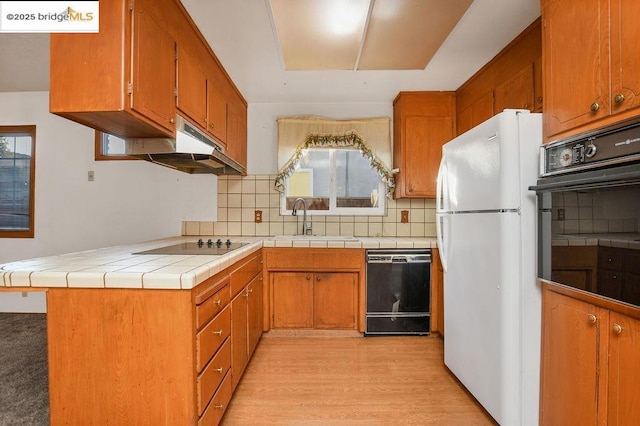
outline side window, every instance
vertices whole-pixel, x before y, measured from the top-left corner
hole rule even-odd
[[[363,157],[359,150],[347,148],[310,148],[305,151],[301,162],[285,183],[285,190],[281,197],[281,214],[291,214],[295,200],[299,197],[306,199],[308,214],[314,215],[384,215],[384,207],[386,188],[384,183],[377,173],[372,169],[370,161]]]
[[[114,160],[137,160],[138,158],[126,155],[125,142],[122,138],[99,131],[95,131],[95,161]]]
[[[35,151],[35,144],[36,126],[0,126],[0,236],[6,238],[34,238]]]

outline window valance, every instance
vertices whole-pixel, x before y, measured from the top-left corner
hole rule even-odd
[[[352,147],[359,150],[371,163],[371,167],[376,171],[387,186],[387,197],[392,196],[395,183],[391,172],[392,158],[390,135],[390,118],[377,118],[350,120],[335,120],[311,116],[300,116],[296,117],[284,117],[278,118],[278,165],[279,169],[275,184],[276,190],[283,191],[285,179],[292,175],[303,154],[304,149],[311,148]]]

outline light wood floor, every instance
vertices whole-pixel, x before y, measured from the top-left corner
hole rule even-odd
[[[443,341],[436,337],[411,337],[275,336],[272,331],[263,337],[238,387],[223,419],[223,425],[307,425],[311,424],[334,425],[491,425],[495,423],[443,365]]]

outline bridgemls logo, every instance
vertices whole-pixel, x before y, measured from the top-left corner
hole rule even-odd
[[[65,2],[55,1],[0,1],[0,32],[99,32],[99,1],[69,1]]]

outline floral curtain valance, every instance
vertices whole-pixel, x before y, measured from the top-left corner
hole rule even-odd
[[[277,119],[278,127],[278,161],[279,173],[276,182],[276,189],[283,191],[284,180],[292,174],[302,155],[302,150],[306,148],[331,147],[353,147],[360,150],[363,155],[371,161],[372,168],[378,173],[387,185],[387,195],[391,196],[395,184],[391,173],[392,163],[392,154],[390,132],[390,117],[361,119],[337,120],[314,116],[297,116],[293,117],[281,117]]]
[[[363,156],[370,161],[372,169],[375,170],[386,186],[386,194],[388,198],[392,197],[395,184],[393,176],[388,168],[377,156],[372,150],[365,145],[361,137],[355,132],[348,132],[344,134],[309,134],[304,143],[299,146],[294,154],[290,159],[280,170],[276,178],[275,187],[279,192],[284,192],[285,188],[285,180],[294,173],[304,154],[304,150],[310,148],[352,147],[359,150]]]

